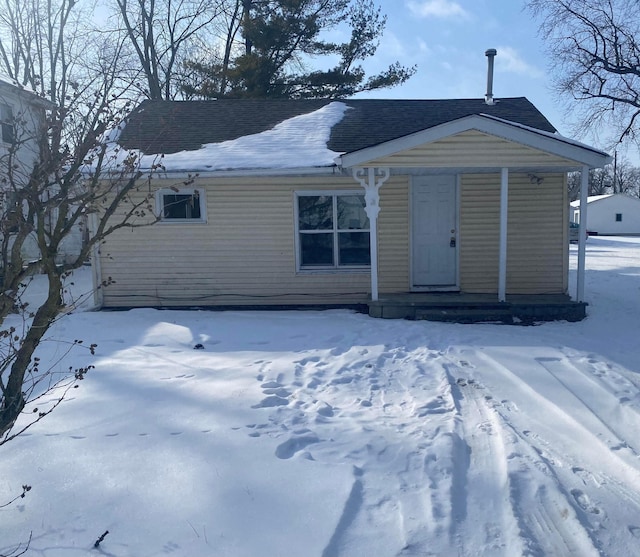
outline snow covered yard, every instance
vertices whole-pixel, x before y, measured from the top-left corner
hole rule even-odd
[[[117,557],[222,556],[386,557],[391,556],[632,556],[640,553],[640,238],[589,238],[587,268],[588,319],[579,323],[550,323],[538,326],[464,325],[378,320],[345,311],[311,312],[228,312],[136,310],[125,312],[77,312],[58,322],[50,338],[98,343],[94,359],[76,351],[60,367],[92,363],[96,368],[55,412],[23,436],[0,448],[0,503],[19,494],[24,483],[34,487],[23,500],[0,510],[0,555],[34,533],[28,555],[51,557],[102,555]],[[63,350],[54,342],[42,346],[43,355]],[[109,533],[96,550],[93,543],[108,529]]]

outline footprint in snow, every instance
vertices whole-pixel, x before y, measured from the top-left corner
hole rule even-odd
[[[291,395],[291,394],[288,390],[283,387],[279,387],[277,388],[267,388],[263,389],[264,394],[269,395],[274,395],[278,396],[282,398],[285,398]]]
[[[346,353],[350,349],[339,346],[337,346],[334,348],[329,352],[331,356],[340,356]]]
[[[332,406],[327,403],[321,401],[317,401],[314,406],[315,406],[315,410],[317,414],[326,418],[333,417],[334,415],[334,410]]]
[[[292,362],[299,365],[304,366],[310,363],[317,363],[321,360],[319,356],[314,356],[312,357],[307,357],[297,361]]]
[[[425,404],[421,406],[416,409],[417,417],[423,417],[428,415],[439,414],[443,414],[448,412],[452,410],[453,408],[449,401],[445,399],[442,395],[440,395]]]
[[[279,445],[276,449],[275,456],[280,459],[290,459],[297,453],[305,449],[308,445],[320,442],[320,439],[314,434],[313,434],[292,438]]]
[[[288,400],[277,395],[270,395],[257,404],[251,407],[255,409],[262,408],[270,408],[280,406],[284,406],[289,404]]]
[[[572,489],[571,493],[574,498],[579,506],[585,511],[594,514],[600,514],[600,509],[592,505],[590,500],[587,494],[582,491],[578,489]]]
[[[180,549],[179,545],[173,542],[167,542],[163,547],[163,553],[172,553]]]

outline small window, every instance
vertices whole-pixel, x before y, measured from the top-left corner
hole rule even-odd
[[[5,143],[13,144],[15,140],[15,127],[13,113],[11,106],[0,103],[0,140]]]
[[[366,214],[364,195],[346,192],[334,193],[318,194],[299,193],[297,197],[298,262],[299,268],[304,270],[317,269],[360,268],[370,266],[370,245],[369,220]]]
[[[160,214],[161,220],[167,222],[205,222],[204,195],[200,190],[194,189],[167,189],[158,191],[157,198],[158,211]]]
[[[622,213],[616,213],[616,217],[615,218],[616,222],[622,222]]]

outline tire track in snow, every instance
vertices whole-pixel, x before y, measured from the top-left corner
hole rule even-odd
[[[533,373],[518,368],[513,371],[485,353],[476,352],[474,356],[494,390],[515,399],[517,412],[510,405],[496,404],[495,409],[518,440],[519,465],[509,462],[511,496],[524,536],[528,539],[527,554],[537,556],[561,554],[572,555],[608,555],[611,548],[627,547],[630,555],[640,554],[640,545],[635,534],[640,514],[640,463],[631,460],[602,440],[602,433],[612,434],[596,415],[589,415],[583,402],[554,377],[551,383],[544,376],[543,367]],[[589,426],[597,427],[596,433],[590,430]],[[596,392],[589,396],[597,396],[602,393]],[[555,380],[557,387],[551,387]]]
[[[458,413],[453,456],[457,463],[453,466],[451,538],[459,550],[459,555],[473,557],[482,555],[500,557],[522,554],[522,547],[508,546],[509,540],[517,539],[518,525],[512,509],[505,497],[509,481],[507,467],[507,441],[504,437],[504,431],[498,415],[490,403],[491,397],[455,363],[445,364]],[[483,527],[478,527],[480,521]]]
[[[640,413],[636,407],[627,403],[638,397],[638,390],[627,384],[623,392],[616,391],[612,392],[608,385],[604,385],[594,374],[590,376],[582,372],[577,366],[565,359],[540,357],[535,360],[541,365],[568,391],[582,404],[585,408],[576,407],[575,411],[579,418],[580,422],[594,432],[610,446],[611,450],[618,451],[626,449],[631,453],[632,460],[637,462],[640,452],[640,441],[636,439],[637,433],[640,429]],[[605,409],[604,413],[600,414],[601,410]]]
[[[465,362],[469,376],[462,375],[463,370],[454,365],[450,367],[452,380],[457,372],[456,386],[460,392],[459,405],[463,432],[471,450],[471,466],[469,470],[467,504],[469,509],[467,521],[459,526],[456,534],[464,556],[488,555],[498,557],[516,555],[543,557],[559,555],[587,557],[596,557],[600,555],[582,522],[573,509],[577,504],[570,494],[566,494],[546,460],[530,443],[527,437],[519,434],[505,415],[510,407],[505,400],[497,402],[487,388],[471,377],[475,367]],[[477,520],[486,520],[484,539],[478,539]],[[503,539],[509,540],[520,539],[520,547],[507,546]],[[486,436],[470,430],[474,425]]]
[[[492,371],[485,377],[504,392],[508,392],[511,398],[517,397],[516,404],[519,408],[528,410],[525,416],[529,423],[523,423],[522,412],[507,415],[509,422],[521,424],[520,431],[530,430],[528,436],[537,438],[542,448],[552,448],[560,461],[575,460],[581,455],[593,456],[593,462],[601,462],[603,470],[615,471],[621,484],[640,485],[640,462],[627,441],[619,437],[613,430],[616,426],[609,426],[606,418],[601,418],[578,396],[572,392],[569,380],[560,381],[558,376],[561,372],[554,373],[548,370],[557,360],[546,357],[543,361],[547,367],[541,365],[540,359],[531,358],[539,366],[534,370],[521,371],[514,367],[515,372],[487,354],[478,352],[477,356],[482,366]],[[580,386],[584,398],[609,396],[605,389],[587,394],[592,387]],[[580,382],[580,374],[574,372],[576,384]]]

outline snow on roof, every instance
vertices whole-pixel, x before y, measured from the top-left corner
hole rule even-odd
[[[31,95],[40,98],[35,91],[28,86],[22,84],[10,77],[0,73],[0,85],[7,85],[23,92],[29,93]]]
[[[288,119],[263,132],[219,143],[204,144],[200,149],[185,151],[164,155],[161,160],[155,155],[144,155],[138,152],[142,168],[149,168],[160,161],[167,172],[178,172],[187,170],[191,172],[260,169],[286,169],[334,166],[334,159],[341,154],[328,149],[327,144],[330,138],[332,127],[342,120],[348,107],[344,102],[333,102],[315,111]]]
[[[11,85],[11,86],[23,89],[25,88],[19,84],[15,79],[11,78],[10,77],[3,74],[0,74],[0,83]]]
[[[615,194],[602,194],[604,195],[599,195],[591,196],[587,197],[587,203],[591,203],[597,201],[610,197]],[[577,200],[570,203],[570,205],[574,207],[579,207],[580,205],[580,200]]]

